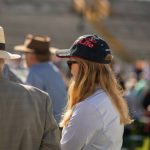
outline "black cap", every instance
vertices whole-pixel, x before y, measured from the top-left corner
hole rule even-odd
[[[111,53],[111,51],[107,43],[102,39],[99,36],[95,35],[84,35],[80,37],[73,43],[73,44],[70,49],[57,50],[56,53],[56,54],[58,57],[67,58],[74,58],[76,57],[98,63],[107,64],[111,63],[111,61],[113,57]]]

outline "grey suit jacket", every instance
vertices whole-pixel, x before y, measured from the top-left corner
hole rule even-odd
[[[30,86],[24,85],[9,81],[5,79],[0,78],[0,150],[59,150],[60,148],[59,142],[60,138],[59,131],[58,127],[52,113],[52,108],[51,101],[48,94]]]

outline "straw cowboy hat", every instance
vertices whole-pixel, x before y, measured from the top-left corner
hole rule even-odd
[[[5,39],[3,27],[0,26],[0,58],[5,59],[17,59],[21,57],[21,56],[17,54],[13,54],[9,52],[8,53],[5,49]]]
[[[24,40],[24,44],[20,45],[16,45],[14,48],[14,50],[22,52],[34,53],[37,54],[46,55],[51,53],[55,53],[55,52],[57,48],[51,47],[50,46],[51,38],[47,36],[36,35],[28,34],[26,37],[25,42]]]

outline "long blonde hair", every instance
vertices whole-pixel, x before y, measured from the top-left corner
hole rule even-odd
[[[68,102],[65,113],[60,124],[60,126],[65,127],[68,123],[71,117],[73,110],[74,106],[78,103],[82,101],[86,98],[91,95],[95,92],[97,88],[100,88],[104,90],[110,98],[113,104],[116,108],[118,111],[120,115],[120,123],[123,124],[128,124],[132,122],[131,117],[130,119],[128,107],[124,99],[123,98],[123,91],[121,87],[118,83],[114,74],[109,64],[103,64],[95,63],[85,60],[84,61],[81,59],[77,59],[79,63],[79,69],[78,76],[71,80],[70,85],[68,91]]]

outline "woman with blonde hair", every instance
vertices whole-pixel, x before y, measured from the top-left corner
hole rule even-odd
[[[65,113],[60,124],[63,128],[61,143],[61,149],[64,150],[120,150],[122,145],[122,139],[124,127],[125,124],[129,124],[132,121],[129,115],[127,104],[123,98],[123,93],[110,66],[113,58],[111,51],[107,43],[102,39],[96,35],[85,35],[78,38],[73,44],[70,49],[59,50],[55,53],[59,57],[66,58],[70,59],[67,62],[73,76],[70,85],[68,92],[68,102]]]

